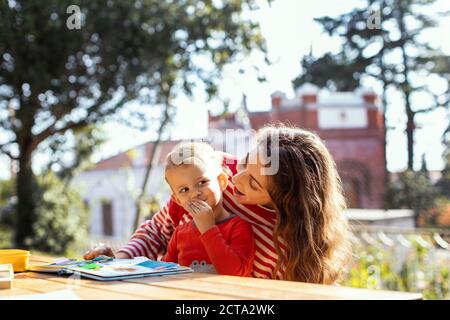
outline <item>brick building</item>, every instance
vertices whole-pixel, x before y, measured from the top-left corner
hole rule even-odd
[[[263,112],[251,112],[247,111],[252,129],[258,129],[267,123],[280,121],[308,129],[314,131],[323,139],[333,156],[338,168],[343,184],[349,207],[356,208],[383,208],[383,199],[385,174],[384,145],[384,129],[381,106],[375,93],[369,90],[358,89],[353,92],[326,92],[311,84],[305,84],[297,90],[295,98],[289,99],[281,92],[275,92],[271,97],[271,110]]]

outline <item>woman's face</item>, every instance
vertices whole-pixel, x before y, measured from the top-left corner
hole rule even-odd
[[[268,192],[269,176],[261,174],[263,167],[257,156],[257,150],[256,148],[249,152],[246,156],[239,161],[237,168],[237,172],[232,179],[234,186],[234,195],[237,201],[242,204],[253,204],[262,205],[268,207],[272,207],[272,200]]]

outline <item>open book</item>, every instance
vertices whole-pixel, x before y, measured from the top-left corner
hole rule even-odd
[[[33,265],[29,267],[29,271],[42,272],[49,272],[61,274],[73,274],[92,279],[104,281],[108,281],[155,276],[193,272],[192,268],[181,266],[175,263],[151,260],[145,257],[136,257],[132,259],[106,259],[82,260],[78,261],[74,260],[68,260],[64,261],[60,260],[54,263],[43,265]]]

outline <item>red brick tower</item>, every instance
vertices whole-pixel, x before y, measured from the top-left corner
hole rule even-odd
[[[267,123],[281,121],[314,131],[325,141],[336,162],[343,184],[349,208],[383,208],[383,202],[385,166],[383,153],[384,143],[382,112],[378,97],[372,90],[358,89],[353,92],[325,92],[311,84],[305,84],[297,90],[295,99],[287,99],[282,92],[275,92],[272,96],[272,110],[267,112],[247,112],[253,129],[258,129]]]

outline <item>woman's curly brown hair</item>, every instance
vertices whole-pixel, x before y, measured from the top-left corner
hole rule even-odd
[[[278,172],[273,175],[269,176],[269,192],[277,213],[277,221],[274,233],[275,247],[279,257],[274,273],[274,279],[281,269],[284,280],[290,280],[314,283],[333,284],[340,280],[351,255],[351,249],[347,222],[343,216],[345,205],[341,183],[332,157],[322,141],[317,135],[309,131],[293,127],[270,125],[258,131],[258,145],[266,147],[270,158],[270,152],[278,152],[279,166]]]

